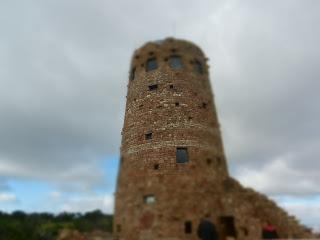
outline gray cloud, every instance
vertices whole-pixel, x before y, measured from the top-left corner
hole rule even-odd
[[[146,41],[163,38],[170,35],[191,40],[200,45],[210,59],[212,82],[227,154],[232,174],[244,182],[270,194],[307,195],[318,194],[320,189],[313,187],[318,181],[320,135],[318,125],[320,121],[319,98],[318,92],[320,88],[319,49],[320,31],[318,27],[320,1],[297,1],[291,0],[258,2],[218,1],[152,1],[81,1],[36,1],[25,2],[12,1],[2,2],[0,8],[0,163],[0,175],[4,180],[14,178],[37,179],[55,182],[64,187],[69,187],[66,183],[87,189],[104,183],[104,172],[98,168],[100,161],[106,156],[118,153],[124,110],[128,68],[132,51]],[[271,179],[282,180],[279,168],[287,173],[279,187],[267,182]],[[292,182],[296,177],[309,184],[307,188],[302,184],[293,189]],[[257,175],[264,179],[260,185],[251,184]]]
[[[319,224],[318,224],[320,219],[319,216],[320,207],[319,202],[314,201],[314,202],[310,201],[302,202],[296,201],[298,202],[291,203],[289,202],[280,204],[287,210],[287,211],[304,220],[302,222],[307,225],[314,229],[314,231],[319,232],[320,230]]]
[[[31,178],[37,178],[61,182],[90,183],[94,184],[103,180],[102,173],[95,166],[105,155],[115,153],[119,146],[125,96],[126,73],[129,59],[129,55],[123,57],[123,63],[119,64],[124,52],[121,48],[116,49],[111,45],[108,32],[112,35],[112,29],[105,28],[108,21],[104,18],[105,13],[100,11],[96,4],[90,7],[84,1],[69,3],[49,1],[45,3],[36,2],[25,4],[24,10],[14,8],[14,3],[7,4],[8,9],[2,8],[3,27],[5,39],[1,41],[4,52],[1,59],[2,67],[0,73],[1,80],[0,109],[1,120],[0,127],[0,175],[9,177],[13,176]],[[73,11],[74,6],[78,7],[80,11]],[[20,11],[15,15],[11,15],[14,10]],[[118,65],[112,60],[118,58]],[[89,18],[82,19],[83,14]]]
[[[240,168],[250,170],[258,173],[272,164],[273,160],[281,158],[284,164],[289,168],[299,172],[301,181],[309,181],[316,185],[317,179],[314,175],[319,167],[318,161],[320,144],[320,133],[317,123],[320,119],[320,112],[317,106],[319,99],[318,89],[320,89],[319,77],[320,72],[316,64],[319,62],[320,52],[316,45],[320,35],[320,31],[315,26],[319,4],[314,1],[313,5],[303,4],[296,1],[284,1],[275,5],[269,2],[257,5],[251,1],[249,5],[240,5],[237,14],[226,21],[224,27],[235,31],[225,31],[224,44],[230,48],[215,48],[218,53],[224,52],[221,59],[216,61],[214,80],[217,99],[224,135],[227,154],[235,175]],[[269,189],[268,192],[289,192],[292,184],[288,181],[281,191],[275,185],[273,190]],[[303,185],[290,193],[305,192]],[[267,179],[272,179],[277,176],[270,171]],[[314,188],[314,193],[318,193],[318,189]],[[293,157],[284,159],[288,155]]]

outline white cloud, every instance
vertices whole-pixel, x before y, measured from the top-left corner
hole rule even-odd
[[[17,199],[16,195],[15,195],[11,193],[0,193],[0,202],[3,203],[8,203],[17,201]]]
[[[62,195],[61,192],[57,191],[53,191],[49,193],[49,197],[55,200],[60,199]]]
[[[320,199],[318,198],[319,199],[304,201],[300,199],[291,199],[289,202],[288,200],[281,202],[280,200],[279,204],[283,207],[291,214],[298,217],[298,219],[300,219],[302,223],[307,225],[313,228],[315,232],[320,232]]]
[[[290,164],[290,160],[294,157],[287,155],[269,161],[259,168],[248,168],[244,167],[237,169],[236,177],[241,183],[245,185],[253,188],[265,193],[273,195],[305,195],[320,194],[320,187],[317,183],[320,179],[320,175],[313,175],[313,171],[310,171],[310,175],[307,175],[307,172],[301,171],[298,169],[293,168]],[[319,171],[316,168],[315,171]]]
[[[113,213],[114,199],[115,198],[111,195],[105,194],[107,195],[99,196],[83,196],[73,197],[66,200],[64,202],[60,207],[60,211],[75,212],[84,212],[99,209],[107,213]]]

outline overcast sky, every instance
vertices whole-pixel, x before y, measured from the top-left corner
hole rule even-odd
[[[319,100],[320,80],[320,26],[320,0],[217,1],[213,0],[194,1],[188,0],[118,0],[114,1],[104,0],[31,0],[27,1],[1,0],[0,7],[0,210],[9,211],[20,209],[27,211],[84,211],[99,208],[107,212],[113,212],[113,199],[120,144],[120,133],[123,122],[129,63],[133,51],[147,41],[160,39],[170,36],[191,40],[202,48],[210,60],[210,73],[231,175],[246,185],[267,194],[309,226],[320,229],[320,132],[319,128],[320,116]]]

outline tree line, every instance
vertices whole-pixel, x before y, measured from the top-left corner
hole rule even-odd
[[[0,239],[21,240],[55,240],[60,230],[65,229],[72,229],[77,230],[80,232],[89,232],[97,230],[112,232],[113,215],[105,214],[99,210],[94,210],[94,211],[83,213],[77,213],[63,212],[58,214],[46,213],[26,213],[22,211],[15,211],[11,213],[0,212]]]

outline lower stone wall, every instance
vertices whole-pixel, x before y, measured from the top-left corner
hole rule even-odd
[[[273,200],[269,199],[268,197],[249,188],[245,188],[238,183],[235,179],[229,178],[224,182],[224,194],[222,194],[223,211],[225,216],[233,217],[236,230],[237,239],[257,239],[261,238],[261,234],[262,224],[266,221],[271,222],[277,229],[280,238],[310,238],[314,237],[311,230],[300,223],[295,217],[290,215],[276,204]],[[220,234],[225,235],[225,233],[221,233],[222,230],[220,225]]]
[[[280,238],[302,239],[303,238],[315,238],[310,229],[302,225],[295,217],[291,216],[274,202],[266,196],[251,189],[243,187],[239,182],[232,178],[228,177],[223,180],[194,177],[190,180],[187,175],[177,175],[167,176],[163,179],[157,175],[150,176],[147,181],[142,178],[132,178],[132,186],[140,186],[141,181],[141,189],[150,182],[154,180],[154,184],[145,189],[145,193],[136,188],[129,186],[127,191],[133,191],[125,196],[133,198],[127,199],[119,195],[118,198],[124,200],[120,203],[128,203],[118,208],[118,215],[115,216],[115,239],[124,240],[198,240],[197,231],[201,218],[210,213],[210,220],[215,224],[221,240],[229,239],[250,240],[262,239],[262,224],[268,221],[273,224],[276,228]],[[158,201],[150,205],[142,203],[139,197],[149,192],[157,192]],[[190,221],[192,228],[192,232],[188,234],[185,233],[184,227],[185,221]],[[175,195],[175,189],[179,189],[179,195]],[[121,231],[117,231],[118,223],[121,227]],[[158,177],[163,180],[156,182]],[[165,193],[170,192],[172,196]],[[123,216],[123,219],[116,217]],[[211,184],[216,182],[216,186]],[[153,185],[155,189],[151,189]],[[135,204],[134,200],[138,200]]]

